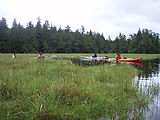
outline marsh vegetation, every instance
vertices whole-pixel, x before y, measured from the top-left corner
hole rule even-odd
[[[141,91],[139,91],[138,84],[133,86],[133,79],[138,72],[139,71],[130,65],[112,66],[107,65],[89,66],[83,66],[75,64],[69,59],[61,59],[57,60],[51,59],[32,59],[37,55],[33,54],[21,54],[17,55],[16,59],[12,59],[10,54],[1,54],[0,57],[0,111],[0,119],[48,119],[52,118],[57,119],[98,119],[102,117],[109,119],[143,119],[143,108],[150,102],[150,97],[145,94]],[[55,54],[61,58],[72,58],[81,56],[83,54]],[[85,54],[86,56],[90,56],[90,54]],[[115,56],[110,54],[106,56]],[[144,55],[143,57],[150,58]],[[127,56],[131,56],[128,53]],[[135,55],[136,58],[139,55]]]

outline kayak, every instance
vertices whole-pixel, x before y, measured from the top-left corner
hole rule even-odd
[[[124,62],[138,62],[144,58],[133,59],[131,58],[123,59],[119,59],[111,58],[109,59],[104,59],[107,61],[111,61]]]
[[[60,56],[56,56],[54,57],[48,57],[46,58],[56,59]]]
[[[42,56],[44,57],[37,56],[39,57],[37,57],[38,59],[45,58],[57,59],[59,56],[51,57]]]
[[[81,60],[83,61],[87,61],[98,60],[106,60],[106,57],[96,57],[88,56],[90,57],[81,56]]]

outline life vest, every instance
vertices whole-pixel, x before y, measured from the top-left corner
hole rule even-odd
[[[118,54],[118,59],[122,59],[123,58],[119,55]]]
[[[40,55],[40,58],[44,58],[44,56],[42,55]]]

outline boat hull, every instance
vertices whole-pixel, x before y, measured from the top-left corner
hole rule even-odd
[[[133,59],[129,58],[127,59],[106,59],[106,61],[111,61],[124,62],[138,62],[144,58]]]
[[[83,61],[87,61],[98,60],[105,60],[107,58],[105,57],[94,57],[90,56],[90,57],[81,56],[81,60]]]

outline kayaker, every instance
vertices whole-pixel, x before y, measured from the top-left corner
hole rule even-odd
[[[44,56],[42,52],[39,53],[40,58],[44,58]]]
[[[91,57],[97,57],[97,54],[95,52],[94,56]]]
[[[122,59],[122,56],[120,56],[120,53],[117,53],[118,57],[117,55],[117,59]]]

